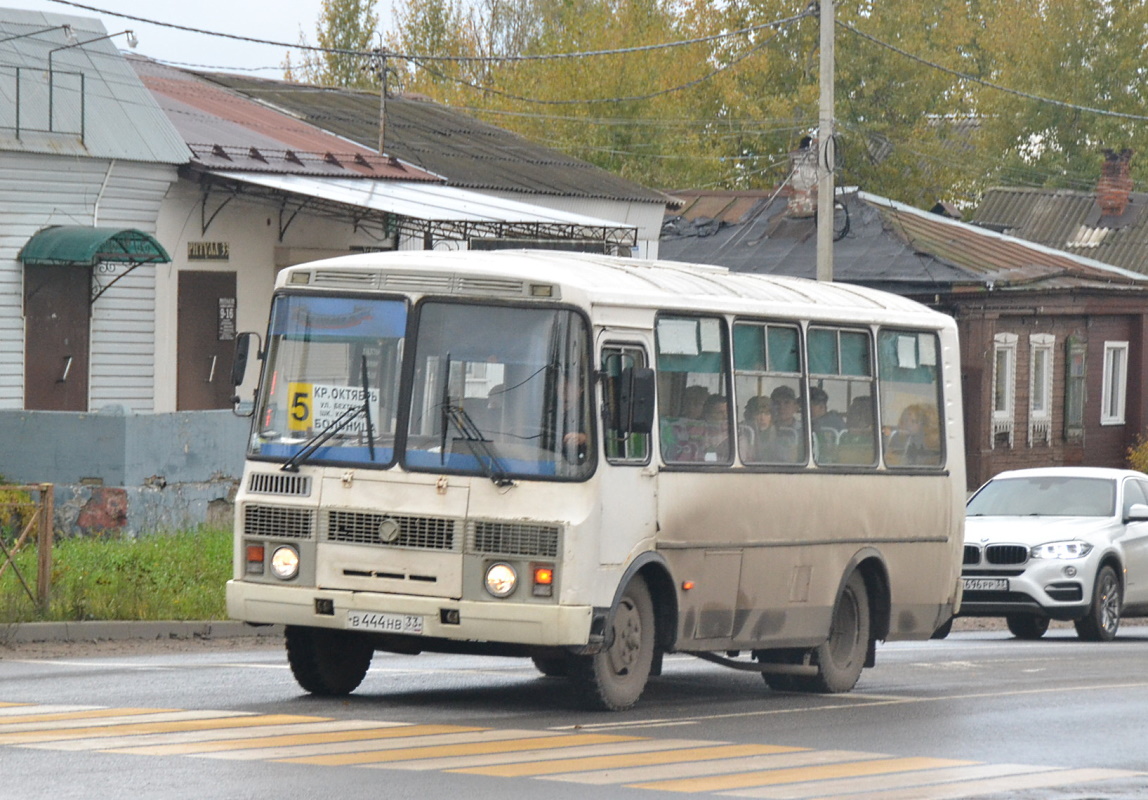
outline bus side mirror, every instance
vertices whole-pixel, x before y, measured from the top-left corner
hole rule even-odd
[[[248,361],[251,350],[251,343],[253,339],[257,342],[256,354],[257,358],[262,358],[261,343],[257,334],[249,332],[241,332],[236,336],[231,374],[231,385],[237,391],[239,386],[243,383],[246,374]],[[241,400],[237,392],[232,398],[232,409],[235,414],[242,417],[251,416],[254,412],[254,403],[249,411],[245,413],[240,410]]]
[[[655,373],[653,369],[647,367],[629,366],[622,370],[619,400],[621,423],[620,428],[630,433],[649,434],[653,430],[654,413]]]
[[[246,373],[252,338],[257,338],[257,334],[249,332],[242,332],[237,334],[235,342],[231,378],[231,385],[236,388],[243,383]]]

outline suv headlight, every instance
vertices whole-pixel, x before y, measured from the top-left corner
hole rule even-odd
[[[1086,557],[1094,547],[1090,544],[1080,540],[1071,540],[1046,543],[1035,546],[1031,549],[1030,556],[1035,559],[1074,559]]]

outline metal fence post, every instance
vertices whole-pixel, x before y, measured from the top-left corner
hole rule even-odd
[[[50,606],[53,543],[54,537],[54,485],[50,483],[40,484],[40,515],[37,545],[38,564],[37,585],[38,603],[42,614],[47,614]]]

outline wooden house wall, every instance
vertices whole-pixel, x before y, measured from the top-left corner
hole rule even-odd
[[[1143,386],[1148,374],[1145,309],[1148,305],[1144,296],[1058,297],[1054,294],[1024,294],[987,303],[982,300],[957,302],[949,310],[957,318],[961,336],[962,376],[966,420],[966,450],[970,491],[1003,470],[1046,466],[1073,465],[1125,467],[1128,449],[1145,430],[1148,414]],[[1029,409],[1031,382],[1031,335],[1048,333],[1055,337],[1052,352],[1052,422],[1050,442],[1029,442]],[[1014,424],[1012,445],[993,439],[992,417],[994,381],[995,336],[1004,332],[1017,335],[1014,394]],[[1125,418],[1123,425],[1101,425],[1105,342],[1124,341],[1129,342]],[[1084,422],[1082,436],[1069,440],[1065,426],[1067,346],[1070,337],[1086,345]]]

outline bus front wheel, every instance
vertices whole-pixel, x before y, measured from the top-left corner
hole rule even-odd
[[[285,630],[286,647],[289,664],[296,681],[308,693],[323,696],[336,696],[347,695],[359,686],[368,671],[373,655],[373,648],[359,636],[343,631],[318,628],[287,626]]]
[[[595,655],[571,657],[568,665],[569,677],[583,701],[592,708],[603,710],[624,710],[634,705],[642,694],[651,671],[655,645],[655,622],[653,605],[646,583],[642,577],[635,575],[624,591],[612,618],[610,646]]]

